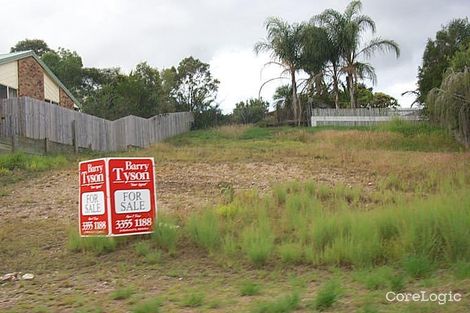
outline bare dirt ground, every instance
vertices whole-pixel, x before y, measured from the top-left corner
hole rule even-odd
[[[315,168],[314,162],[306,163],[304,159],[302,164],[281,162],[274,163],[256,162],[215,164],[211,165],[206,163],[186,163],[180,162],[157,164],[156,170],[158,210],[184,213],[218,201],[221,191],[225,187],[230,186],[236,191],[253,188],[263,191],[267,190],[274,184],[291,180],[304,180],[309,179],[329,184],[340,182],[346,184],[361,184],[368,187],[367,179],[361,182],[353,173],[348,174],[329,168]],[[10,188],[9,194],[0,198],[0,219],[18,218],[23,219],[52,218],[76,221],[78,212],[78,169],[69,169],[58,171],[53,171],[30,180],[18,183]]]

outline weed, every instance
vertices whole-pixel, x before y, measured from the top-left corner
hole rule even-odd
[[[313,307],[318,310],[322,311],[332,306],[339,298],[341,293],[340,284],[334,280],[330,280],[323,285],[318,291],[313,304]]]
[[[205,295],[202,293],[196,293],[192,292],[192,293],[187,294],[183,299],[181,303],[183,307],[189,307],[193,308],[202,306],[204,303]]]
[[[129,288],[125,288],[114,290],[111,294],[111,299],[116,300],[122,300],[130,298],[135,292],[134,289],[127,287]]]
[[[220,240],[219,223],[216,214],[211,210],[206,210],[205,212],[199,215],[195,214],[190,217],[187,226],[188,231],[190,236],[192,240],[202,247],[210,251],[215,251],[220,244]]]
[[[169,217],[165,215],[161,215],[152,235],[152,237],[160,248],[167,250],[171,255],[175,252],[180,232],[179,228],[175,221]]]
[[[142,256],[146,256],[147,255],[151,252],[151,248],[147,242],[138,242],[135,246],[135,251],[136,251],[138,255]]]
[[[241,286],[240,291],[240,295],[243,296],[253,296],[259,294],[261,289],[259,285],[255,283],[250,281],[245,281]]]
[[[136,305],[132,312],[135,313],[158,313],[160,312],[160,308],[162,304],[162,300],[160,298],[157,298],[149,300]]]
[[[116,249],[117,243],[114,238],[98,236],[94,237],[80,237],[79,233],[75,230],[70,230],[68,238],[68,247],[71,251],[76,252],[92,252],[97,255],[99,255],[111,252]]]
[[[272,301],[259,303],[256,305],[252,311],[254,313],[286,313],[294,311],[299,307],[300,303],[300,297],[298,293],[294,291],[294,293],[279,298]]]
[[[434,268],[433,263],[427,257],[421,256],[415,255],[417,256],[410,256],[406,257],[403,261],[403,267],[407,274],[414,278],[424,278],[430,276]]]
[[[159,263],[162,257],[162,255],[161,251],[152,251],[145,255],[145,261],[150,264],[155,264]]]
[[[260,266],[266,263],[274,248],[274,235],[270,226],[265,220],[263,222],[251,225],[246,227],[242,233],[242,249],[248,257],[255,265]]]
[[[285,243],[287,244],[283,244],[278,247],[278,252],[281,259],[284,263],[299,263],[303,261],[303,249],[301,244],[297,243]]]
[[[453,270],[454,276],[458,279],[465,279],[470,278],[470,262],[462,261],[457,261],[453,266]]]

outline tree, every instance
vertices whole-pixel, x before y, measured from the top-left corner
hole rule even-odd
[[[393,97],[381,92],[375,92],[373,96],[372,100],[370,103],[370,107],[375,108],[392,108],[394,109],[399,107],[398,101],[394,98]]]
[[[52,71],[59,79],[70,91],[76,95],[78,95],[81,93],[82,81],[82,71],[83,65],[81,57],[77,53],[77,52],[62,48],[58,48],[60,49],[56,52],[51,50],[44,53],[41,58],[44,62]]]
[[[32,50],[33,51],[39,56],[41,57],[44,53],[52,51],[48,46],[46,42],[40,39],[26,39],[21,41],[17,42],[15,46],[11,47],[10,52],[16,52]]]
[[[175,89],[171,92],[178,106],[178,110],[182,110],[197,111],[201,112],[209,109],[214,102],[217,94],[219,82],[218,80],[213,78],[210,69],[210,65],[192,57],[189,57],[182,60],[177,67],[177,79]]]
[[[294,113],[294,119],[300,126],[301,118],[301,107],[297,93],[297,88],[296,73],[301,67],[302,46],[303,24],[289,24],[281,19],[276,17],[271,17],[266,20],[265,25],[268,34],[265,40],[256,43],[254,48],[255,53],[266,52],[270,53],[272,61],[267,64],[276,64],[280,66],[284,69],[282,74],[288,73],[291,81],[292,95],[292,106]]]
[[[426,103],[429,115],[431,121],[435,122],[446,128],[452,133],[456,134],[458,138],[468,146],[470,145],[470,72],[468,68],[461,72],[455,72],[450,68],[446,73],[442,82],[439,88],[435,88],[430,91],[426,99]]]
[[[454,54],[468,46],[470,42],[470,24],[467,17],[464,19],[455,19],[450,22],[440,30],[436,34],[435,40],[428,39],[423,56],[423,61],[418,70],[418,89],[421,103],[424,103],[428,93],[431,89],[440,87],[444,74],[449,66],[449,62],[453,58]]]
[[[347,76],[347,86],[350,95],[351,107],[355,109],[356,105],[355,91],[359,79],[370,79],[374,83],[376,79],[374,68],[369,64],[360,61],[361,57],[367,59],[377,52],[384,52],[393,51],[398,58],[400,51],[398,45],[395,41],[385,39],[378,37],[361,46],[364,31],[371,30],[374,34],[376,30],[375,22],[368,16],[360,14],[362,7],[361,1],[352,1],[343,13],[330,9],[325,11],[315,18],[326,26],[329,31],[332,41],[338,43],[343,65],[341,69]]]
[[[244,124],[248,124],[255,123],[262,120],[265,116],[268,111],[269,103],[260,99],[251,99],[237,103],[233,111],[233,118],[236,123]]]

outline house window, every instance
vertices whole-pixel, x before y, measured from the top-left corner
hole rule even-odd
[[[8,87],[5,86],[0,84],[0,99],[7,99],[8,97]]]
[[[17,89],[3,85],[0,84],[0,99],[4,99],[15,98],[17,97]]]
[[[44,101],[52,104],[58,105],[60,104],[56,102],[49,99],[45,99]]]

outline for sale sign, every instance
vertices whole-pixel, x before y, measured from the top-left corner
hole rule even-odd
[[[109,231],[108,220],[108,209],[107,200],[108,196],[106,179],[107,167],[107,163],[105,159],[97,159],[99,160],[94,160],[82,162],[79,165],[79,187],[80,191],[79,204],[79,221],[80,233],[82,236],[95,235],[108,235]]]
[[[154,164],[153,159],[141,159],[137,158],[127,159],[109,159],[110,190],[112,211],[111,218],[111,227],[113,235],[139,234],[152,232],[156,212],[154,178]]]
[[[81,235],[95,235],[106,234],[112,236],[143,234],[152,232],[154,226],[156,214],[156,207],[154,162],[153,158],[105,158],[107,159],[94,160],[80,163],[80,176],[86,176],[83,171],[90,164],[96,164],[103,165],[103,179],[97,176],[89,177],[87,181],[104,181],[104,193],[87,192],[87,188],[82,191],[82,178],[80,188],[80,220],[81,226],[87,216],[100,216],[105,223],[102,232],[84,232],[82,225],[80,231]],[[90,170],[96,170],[92,166]]]

